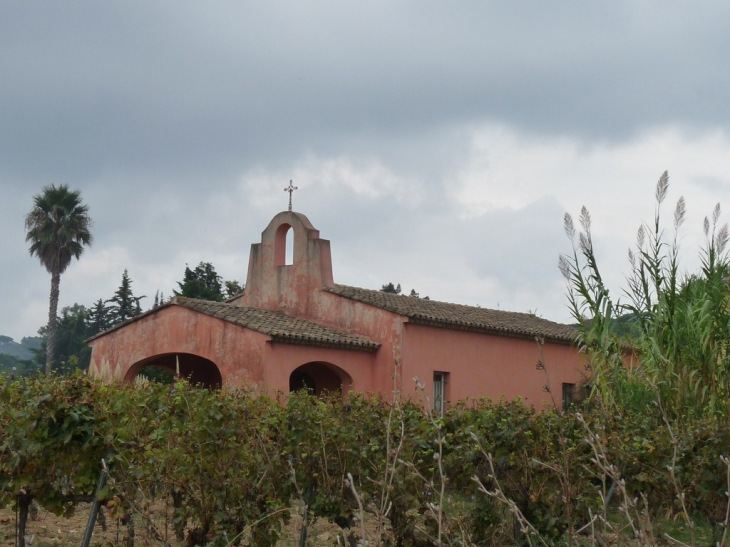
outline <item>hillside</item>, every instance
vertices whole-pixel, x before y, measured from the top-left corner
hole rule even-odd
[[[29,360],[33,358],[33,350],[39,348],[42,340],[40,337],[24,337],[20,343],[15,342],[14,339],[8,336],[0,335],[0,354],[9,355],[21,360]]]

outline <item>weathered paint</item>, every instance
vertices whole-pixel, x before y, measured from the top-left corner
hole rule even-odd
[[[264,348],[269,337],[215,318],[196,313],[180,306],[169,306],[91,341],[92,357],[90,369],[92,373],[108,379],[126,377],[128,370],[141,362],[147,362],[154,357],[174,353],[192,354],[212,361],[220,371],[223,383],[259,382],[263,379],[264,359]]]
[[[376,352],[368,378],[362,385],[356,380],[356,389],[363,391],[391,392],[393,388],[392,378],[395,371],[396,362],[400,360],[403,318],[393,313],[334,295],[322,290],[334,284],[329,240],[319,238],[319,233],[304,215],[294,212],[282,212],[275,216],[263,232],[261,243],[252,245],[245,294],[234,303],[241,305],[283,311],[290,315],[301,317],[350,333],[358,334],[381,343],[381,348]],[[343,352],[342,360],[331,362],[346,369],[355,380],[359,375],[352,372],[350,367],[340,363],[356,363],[364,359],[358,352]],[[292,265],[284,265],[285,238],[290,227],[294,240]],[[276,361],[267,361],[267,368],[277,369]],[[296,346],[299,353],[304,350]]]
[[[488,397],[496,401],[502,399],[509,400],[519,397],[539,410],[553,405],[553,398],[559,408],[562,403],[562,383],[579,384],[585,379],[585,361],[574,347],[557,344],[545,344],[540,347],[538,341],[408,324],[405,329],[403,357],[403,374],[406,379],[418,378],[426,387],[426,395],[433,396],[433,372],[447,372],[446,400],[454,401],[472,397]],[[545,391],[545,386],[549,386],[550,392]]]
[[[262,233],[261,243],[252,244],[245,293],[231,304],[279,311],[381,343],[376,353],[272,342],[269,336],[176,305],[165,307],[91,341],[93,373],[108,378],[131,378],[144,363],[157,357],[172,354],[185,354],[208,360],[218,368],[224,385],[252,385],[269,392],[289,392],[292,372],[316,376],[330,389],[340,380],[343,393],[352,389],[389,395],[395,388],[407,394],[414,392],[414,376],[426,384],[426,394],[432,393],[434,372],[447,373],[446,397],[452,400],[481,396],[510,399],[519,396],[539,409],[550,403],[550,394],[543,389],[549,384],[556,403],[560,405],[562,383],[580,384],[584,373],[583,360],[575,347],[547,343],[541,348],[531,340],[411,324],[406,317],[325,291],[334,284],[330,246],[304,215],[288,211],[277,214]],[[287,234],[293,238],[293,264],[285,264]],[[545,371],[536,367],[539,361],[544,361]]]
[[[341,368],[344,363],[351,382],[342,386],[346,392],[354,386],[366,391],[376,390],[373,376],[374,354],[367,352],[356,352],[339,349],[272,343],[268,336],[218,319],[200,314],[183,307],[172,305],[92,341],[92,357],[91,370],[93,374],[108,379],[122,379],[131,380],[141,367],[160,357],[177,354],[193,355],[208,360],[218,368],[224,385],[256,385],[265,392],[289,391],[289,377],[294,370],[307,363],[327,363]],[[182,369],[181,376],[186,376],[186,370]]]

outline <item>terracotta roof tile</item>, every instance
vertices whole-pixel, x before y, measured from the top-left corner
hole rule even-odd
[[[575,342],[577,331],[572,327],[543,319],[532,314],[505,311],[448,303],[373,290],[341,285],[335,285],[325,289],[329,292],[408,317],[409,322],[437,327],[532,339],[536,337],[542,338],[546,341],[568,344]]]
[[[366,351],[374,351],[380,348],[380,344],[359,336],[349,334],[303,319],[292,317],[281,312],[241,306],[220,302],[205,301],[178,296],[174,298],[172,304],[177,304],[186,308],[271,336],[273,341],[283,343],[310,345]]]

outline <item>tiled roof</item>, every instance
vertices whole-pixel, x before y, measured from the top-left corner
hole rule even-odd
[[[268,335],[274,342],[336,348],[372,352],[379,348],[380,344],[362,337],[338,331],[334,329],[322,326],[311,321],[292,317],[280,312],[240,306],[223,302],[215,302],[176,296],[168,303],[140,314],[86,340],[88,342],[121,328],[146,316],[154,314],[164,308],[177,305]]]
[[[172,303],[270,336],[274,342],[321,346],[366,351],[374,351],[378,349],[380,344],[362,337],[338,331],[334,329],[322,326],[311,321],[289,316],[281,312],[241,306],[219,302],[207,301],[176,296]]]
[[[335,285],[325,289],[329,292],[407,317],[410,323],[514,337],[532,339],[538,336],[546,341],[568,344],[575,343],[577,332],[573,327],[543,319],[532,314],[505,311],[448,303],[373,290],[341,285]]]

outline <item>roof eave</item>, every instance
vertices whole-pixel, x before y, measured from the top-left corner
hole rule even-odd
[[[416,316],[410,316],[408,323],[416,325],[427,326],[438,328],[463,331],[505,337],[521,339],[532,340],[540,339],[546,342],[564,345],[574,345],[577,341],[577,333],[575,338],[554,336],[503,329],[477,325],[468,325],[455,322],[442,321],[423,318]]]
[[[109,328],[94,335],[82,341],[86,344],[104,336],[141,319],[149,316],[173,305],[179,305],[174,298],[168,302],[141,313]]]
[[[328,341],[326,340],[317,340],[298,338],[282,335],[270,335],[271,343],[279,343],[291,345],[295,345],[336,349],[374,353],[380,348],[381,344],[372,342],[363,342],[358,344],[354,343]]]

